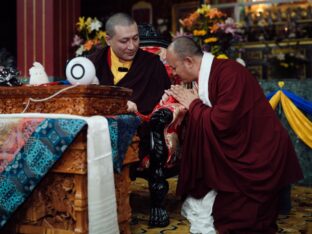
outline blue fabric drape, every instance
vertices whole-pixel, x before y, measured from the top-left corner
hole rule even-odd
[[[119,115],[117,116],[111,116],[107,117],[109,125],[110,136],[112,149],[112,155],[113,159],[114,171],[119,173],[121,170],[123,165],[123,161],[128,148],[135,133],[137,129],[141,122],[140,118],[134,115]]]
[[[271,98],[277,91],[272,91],[274,92],[270,92],[268,95],[267,93],[266,97],[269,101]]]

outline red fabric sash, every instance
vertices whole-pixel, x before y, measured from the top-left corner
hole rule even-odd
[[[144,115],[136,111],[136,115],[140,117],[142,121],[149,121],[153,113],[163,108],[169,109],[173,114],[173,118],[170,124],[169,123],[167,127],[165,127],[164,132],[165,141],[168,149],[168,155],[166,163],[166,167],[168,167],[172,166],[170,162],[174,163],[172,159],[172,157],[177,150],[180,144],[179,143],[179,136],[178,136],[182,121],[187,111],[187,110],[183,105],[179,103],[171,96],[164,102],[159,102],[155,107],[152,112],[148,115]]]

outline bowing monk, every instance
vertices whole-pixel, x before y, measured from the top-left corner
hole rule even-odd
[[[189,117],[183,148],[183,154],[177,188],[177,194],[186,198],[181,211],[191,222],[191,233],[217,233],[221,234],[230,233],[259,233],[268,234],[277,232],[276,220],[278,213],[279,194],[282,188],[301,179],[302,173],[290,137],[267,100],[258,82],[245,67],[234,61],[227,59],[216,59],[209,53],[203,52],[191,38],[181,37],[173,41],[168,48],[167,55],[167,62],[184,83],[191,82],[198,84],[198,89],[186,89],[181,86],[173,86],[166,92],[187,108]]]

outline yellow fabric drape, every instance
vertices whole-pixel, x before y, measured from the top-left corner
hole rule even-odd
[[[285,94],[281,92],[281,101],[283,110],[288,121],[291,127],[300,139],[307,145],[311,148],[312,148],[312,123],[293,103]]]
[[[269,101],[273,109],[275,110],[280,100],[281,96],[281,90],[277,91],[271,98],[270,101]]]
[[[291,127],[298,137],[307,145],[311,148],[312,148],[312,123],[294,104],[282,91],[283,90],[279,90],[271,97],[270,101],[269,101],[273,109],[275,110],[281,99],[281,101],[283,110],[288,121]]]

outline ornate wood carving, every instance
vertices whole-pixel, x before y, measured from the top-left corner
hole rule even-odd
[[[1,105],[0,113],[21,113],[26,107],[30,99],[49,99],[45,101],[39,102],[30,101],[29,105],[25,112],[50,113],[62,113],[86,116],[97,115],[103,115],[122,114],[127,113],[126,101],[130,98],[132,91],[129,89],[111,86],[88,85],[70,86],[63,86],[59,85],[57,86],[33,86],[11,87],[1,87],[0,92],[0,107]],[[71,87],[73,88],[61,92],[62,90]],[[51,97],[59,92],[61,93],[53,97]]]
[[[66,173],[83,174],[87,174],[87,163],[86,152],[87,148],[86,143],[87,139],[86,138],[86,129],[83,129],[81,133],[80,133],[67,151],[63,154],[61,160],[57,162],[53,168],[53,172]]]
[[[46,233],[45,230],[51,229],[57,231],[65,230],[69,233],[87,233],[87,196],[86,198],[87,191],[86,187],[87,183],[85,175],[81,175],[57,173],[51,172],[44,178],[28,199],[13,216],[10,220],[4,231],[10,231],[8,233],[15,229],[19,233]]]

